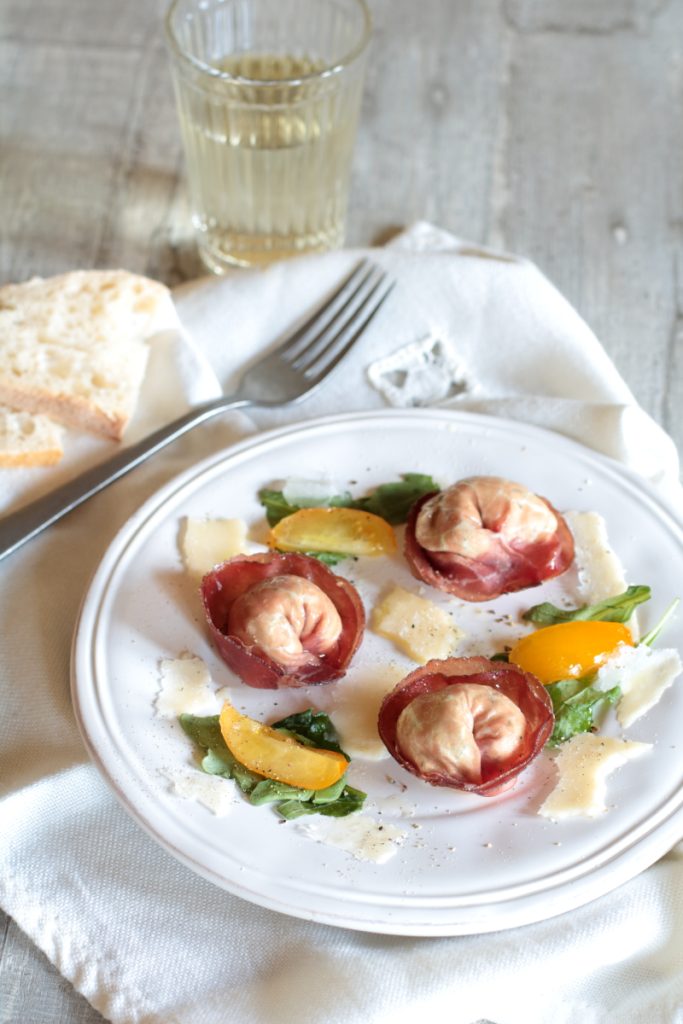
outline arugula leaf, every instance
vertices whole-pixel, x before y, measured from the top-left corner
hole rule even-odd
[[[394,526],[406,522],[411,507],[415,501],[426,494],[441,490],[439,486],[428,474],[412,473],[401,474],[400,481],[379,485],[369,496],[355,500],[352,507],[378,515]]]
[[[299,739],[319,748],[331,750],[342,754],[349,761],[349,756],[341,749],[337,732],[330,718],[326,713],[309,709],[292,714],[274,723],[272,727],[291,732]]]
[[[266,778],[259,777],[260,781],[256,785],[249,793],[249,799],[251,803],[257,806],[268,803],[293,802],[313,805],[308,813],[322,812],[319,805],[332,805],[339,801],[349,787],[346,786],[346,775],[333,784],[321,790],[304,789]]]
[[[338,800],[344,793],[347,788],[345,775],[335,783],[321,790],[314,791],[311,802],[316,805],[325,804],[331,804]]]
[[[546,689],[552,701],[554,713],[558,715],[563,704],[589,686],[596,676],[592,673],[590,679],[587,676],[585,679],[569,678],[560,680],[546,685]]]
[[[324,804],[314,804],[310,802],[286,801],[277,806],[277,810],[284,819],[291,820],[303,815],[318,814],[335,817],[343,817],[361,809],[366,798],[365,793],[350,786],[345,786],[341,796],[332,803]]]
[[[595,727],[595,714],[600,708],[614,704],[622,696],[620,687],[616,686],[607,691],[598,691],[591,685],[595,678],[595,672],[580,679],[573,678],[561,680],[546,687],[552,701],[555,714],[555,726],[547,744],[556,747],[579,733],[592,731]]]
[[[319,507],[345,507],[370,512],[381,517],[393,525],[398,525],[406,521],[410,508],[417,499],[428,493],[440,490],[439,485],[428,474],[414,473],[404,473],[398,481],[379,485],[370,495],[354,500],[348,492],[331,496],[327,500],[319,502]],[[259,491],[258,498],[265,509],[267,521],[272,528],[282,519],[300,510],[303,506],[292,504],[285,499],[282,491],[265,488]],[[337,553],[324,553],[335,557]],[[321,553],[311,553],[319,558]]]
[[[318,813],[340,817],[346,816],[361,807],[367,795],[346,785],[346,773],[334,784],[321,790],[304,789],[270,779],[250,770],[235,758],[223,739],[220,729],[219,716],[197,716],[182,714],[179,718],[180,724],[191,740],[205,752],[200,767],[207,773],[233,779],[251,803],[258,806],[272,802],[283,817],[290,819],[301,815]],[[310,746],[337,751],[350,760],[339,745],[337,733],[328,715],[309,709],[286,717],[272,726]]]
[[[267,520],[269,525],[273,527],[282,519],[291,514],[299,510],[300,506],[296,506],[291,504],[285,499],[282,491],[264,488],[258,492],[258,496],[260,503],[264,506]]]
[[[257,806],[268,803],[274,803],[288,798],[299,801],[309,800],[314,795],[314,790],[306,790],[270,779],[262,778],[250,793],[250,802]]]
[[[304,507],[316,507],[299,505],[288,502],[281,490],[263,488],[258,493],[259,502],[264,506],[268,523],[272,527],[276,526],[280,520],[300,510]],[[353,500],[347,491],[342,494],[333,496],[325,501],[321,501],[318,507],[353,507]]]
[[[236,759],[225,743],[221,734],[218,716],[196,716],[184,714],[180,716],[180,723],[186,733],[194,743],[206,752],[201,762],[201,769],[208,774],[217,775],[234,780],[241,790],[249,796],[263,777],[249,769]]]
[[[651,646],[658,637],[665,627],[668,621],[676,610],[680,602],[680,598],[675,598],[667,608],[657,624],[639,641],[639,645],[644,645]]]
[[[199,746],[207,750],[211,748],[224,748],[229,758],[235,760],[225,744],[221,733],[218,715],[210,716],[195,716],[187,713],[179,715],[179,721],[186,734]]]
[[[304,554],[310,557],[315,558],[327,565],[331,567],[335,566],[341,562],[356,557],[351,555],[339,552],[323,551],[297,551],[296,554]],[[292,553],[283,551],[275,547],[273,550],[283,553]]]
[[[587,605],[572,609],[561,609],[548,602],[534,606],[522,615],[523,619],[545,626],[574,621],[596,620],[626,623],[636,607],[651,598],[651,588],[643,585],[628,586],[625,592],[593,605]]]
[[[344,553],[325,551],[307,551],[302,553],[317,559],[327,565],[332,567],[340,563],[339,562],[355,557]]]

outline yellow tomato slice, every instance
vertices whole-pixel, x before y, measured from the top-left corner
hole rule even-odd
[[[378,516],[361,510],[346,508],[304,508],[282,519],[270,532],[269,545],[283,551],[294,551],[335,552],[352,555],[376,556],[393,553],[396,549],[396,538],[390,523]]]
[[[304,789],[321,790],[335,783],[342,777],[348,766],[346,758],[337,752],[308,747],[277,730],[239,713],[230,703],[226,702],[221,710],[219,722],[223,739],[234,756],[246,767],[266,777]]]
[[[620,644],[634,645],[631,632],[624,624],[613,622],[589,621],[575,621],[542,628],[518,641],[509,653],[509,661],[537,677],[542,683],[547,684],[565,678],[578,678],[599,667]]]

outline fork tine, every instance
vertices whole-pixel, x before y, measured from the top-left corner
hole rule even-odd
[[[326,377],[342,359],[378,312],[393,289],[396,282],[387,281],[386,275],[383,275],[364,304],[359,314],[347,325],[341,333],[330,339],[326,348],[302,371],[304,376],[311,382]],[[382,290],[383,283],[387,286]]]
[[[370,301],[378,289],[386,279],[386,273],[377,266],[371,266],[371,271],[364,278],[334,317],[315,334],[311,334],[310,339],[304,347],[300,346],[296,356],[291,363],[293,369],[303,371],[328,349],[329,345],[342,335],[347,326],[352,326],[356,317],[361,314],[366,303]]]
[[[357,264],[322,308],[317,310],[298,328],[288,337],[279,350],[280,357],[287,361],[295,359],[311,339],[312,334],[317,334],[320,330],[325,328],[373,271],[374,266],[369,260],[365,259]]]

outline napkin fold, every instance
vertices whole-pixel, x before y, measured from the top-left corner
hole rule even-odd
[[[3,620],[0,737],[0,903],[75,987],[113,1024],[313,1024],[411,1024],[420,1013],[450,1024],[470,1024],[483,1016],[499,1024],[618,1021],[622,1024],[667,1024],[682,1019],[683,985],[676,960],[683,943],[683,853],[680,847],[621,889],[560,918],[506,932],[461,938],[419,939],[368,935],[289,918],[244,902],[197,877],[160,848],[124,812],[87,758],[69,702],[69,646],[81,596],[115,529],[171,475],[251,431],[338,411],[431,403],[517,419],[551,428],[623,462],[680,500],[678,457],[673,443],[636,402],[594,335],[546,278],[528,261],[465,243],[429,224],[419,224],[388,246],[369,253],[395,277],[398,286],[354,351],[326,386],[296,408],[226,415],[192,433],[45,532],[2,564],[0,598]],[[191,283],[174,293],[178,319],[155,343],[135,432],[151,430],[196,402],[234,387],[242,368],[304,318],[365,252],[346,250]],[[35,470],[3,477],[0,501],[5,512],[57,481],[59,475]],[[106,446],[74,453],[65,473],[108,453]]]
[[[618,460],[655,483],[678,486],[680,461],[673,441],[640,406],[591,330],[541,272],[530,261],[466,243],[429,224],[419,222],[383,249],[372,250],[371,255],[396,280],[396,288],[354,354],[328,382],[293,413],[291,409],[253,411],[250,415],[261,428],[338,411],[364,410],[394,405],[436,405],[515,419],[550,428]],[[309,315],[313,303],[324,299],[365,252],[344,250],[281,263],[266,270],[243,273],[236,289],[234,276],[200,280],[177,290],[176,302],[183,324],[202,350],[211,354],[211,364],[226,390],[236,388],[242,368]],[[375,368],[384,360],[395,361],[388,377],[407,374],[408,382],[389,404]],[[415,347],[442,349],[442,359],[426,374]],[[418,387],[422,370],[423,391]]]

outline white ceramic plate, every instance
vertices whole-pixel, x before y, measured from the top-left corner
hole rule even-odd
[[[253,527],[264,521],[257,490],[289,475],[332,471],[340,485],[360,494],[409,470],[431,473],[443,486],[471,473],[504,475],[546,496],[561,510],[582,509],[602,512],[630,582],[651,584],[654,597],[641,616],[646,629],[679,592],[683,575],[683,531],[655,493],[618,466],[555,434],[514,423],[441,410],[337,416],[260,436],[198,465],[165,487],[133,516],[108,549],[84,601],[73,649],[73,695],[80,724],[90,752],[129,813],[166,848],[194,871],[247,900],[300,917],[367,931],[413,935],[445,935],[487,932],[548,918],[601,896],[649,866],[683,836],[683,746],[680,739],[683,691],[678,683],[624,735],[654,744],[653,752],[620,768],[609,780],[609,811],[599,818],[552,822],[535,814],[553,779],[551,763],[544,754],[523,775],[511,795],[488,799],[430,787],[405,773],[391,758],[353,762],[350,781],[369,792],[368,815],[402,830],[406,837],[393,858],[380,866],[304,836],[296,822],[281,823],[270,807],[255,808],[240,800],[225,818],[172,793],[167,772],[192,762],[191,744],[175,721],[159,718],[152,705],[159,686],[159,661],[187,651],[206,660],[217,686],[228,686],[237,706],[268,721],[308,706],[331,708],[352,688],[384,671],[387,663],[416,667],[387,641],[368,632],[346,679],[336,685],[285,692],[253,690],[239,683],[211,648],[194,588],[183,571],[177,542],[184,516],[242,517]],[[463,652],[495,653],[510,636],[508,616],[557,593],[557,582],[486,605],[467,606],[434,591],[428,596],[451,608],[469,635]],[[388,579],[419,590],[400,557],[350,562],[338,567],[357,583],[368,609]],[[662,642],[683,649],[683,627],[678,616]],[[612,719],[605,730],[620,735]]]

